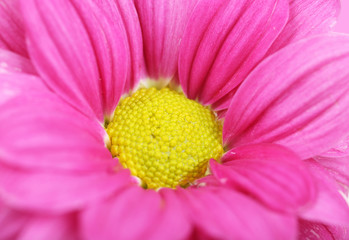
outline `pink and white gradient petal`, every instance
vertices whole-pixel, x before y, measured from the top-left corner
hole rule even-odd
[[[47,92],[49,91],[44,84],[41,79],[36,76],[23,74],[10,73],[12,74],[0,74],[0,106],[6,102],[18,96],[24,95],[30,92]],[[9,64],[9,68],[12,69],[13,65],[11,67]]]
[[[324,33],[328,33],[334,26],[336,22],[340,9],[340,0],[290,0],[290,14],[289,19],[285,27],[272,46],[267,54],[271,54],[291,43],[295,42],[301,39],[314,35]]]
[[[28,55],[25,42],[25,35],[22,18],[19,6],[18,0],[2,0],[0,4],[0,48],[6,49],[13,52],[23,56],[27,58]]]
[[[309,158],[325,151],[337,143],[341,139],[345,137],[349,131],[347,120],[349,116],[349,86],[347,82],[349,75],[349,68],[345,67],[349,64],[349,36],[329,36],[325,35],[311,38],[288,46],[273,55],[258,66],[243,83],[234,97],[227,113],[223,129],[223,139],[225,144],[231,147],[260,142],[278,143],[292,149],[303,159]]]
[[[135,4],[139,17],[142,30],[144,46],[144,55],[146,63],[148,76],[154,79],[167,78],[171,79],[177,74],[178,68],[178,54],[183,34],[193,10],[198,0],[162,0],[158,1],[146,0],[136,0]]]
[[[106,15],[90,0],[85,1],[83,5],[77,1],[64,1],[54,0],[50,1],[22,0],[21,6],[28,39],[29,54],[37,71],[50,88],[83,113],[94,116],[102,122],[105,111],[110,112],[120,98],[125,83],[127,71],[126,53],[124,38],[122,32],[117,32],[120,26],[111,24]],[[111,97],[110,94],[116,95]]]
[[[8,50],[2,49],[0,49],[0,74],[7,73],[19,73],[36,74],[36,72],[30,60],[20,55]]]
[[[215,160],[211,160],[210,167],[213,175],[226,187],[230,187],[247,194],[258,200],[268,207],[276,211],[294,213],[305,207],[315,199],[316,195],[314,184],[303,162],[291,151],[281,146],[270,144],[260,144],[256,145],[249,145],[235,148],[226,153],[222,158],[222,164],[218,164]]]
[[[284,0],[263,0],[251,1],[253,0],[233,1],[228,0],[220,1],[202,0],[196,7],[190,19],[182,40],[179,55],[179,79],[184,91],[189,98],[193,99],[197,99],[204,104],[212,104],[230,92],[242,82],[248,74],[264,56],[267,51],[286,23],[288,15],[288,1]]]
[[[201,188],[176,189],[177,193],[182,202],[188,217],[194,225],[198,231],[210,237],[210,239],[295,239],[297,226],[296,220],[294,216],[286,214],[274,212],[243,194],[228,189],[223,187],[205,187]]]
[[[306,220],[325,224],[330,225],[336,225],[345,227],[349,227],[349,208],[348,204],[344,199],[340,192],[344,190],[332,177],[322,166],[313,160],[307,160],[305,162],[310,170],[317,187],[318,192],[318,196],[314,204],[300,214],[301,218]]]

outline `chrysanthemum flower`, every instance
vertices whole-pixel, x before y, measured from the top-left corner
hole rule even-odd
[[[311,35],[327,32],[335,18],[338,7],[337,1],[236,0],[148,1],[76,0],[24,1],[3,1],[1,6],[0,38],[0,99],[0,239],[293,239],[320,236],[323,224],[348,227],[349,211],[336,188],[331,185],[322,166],[314,163],[320,155],[348,136],[349,92],[349,36]],[[150,82],[158,88],[148,88]]]

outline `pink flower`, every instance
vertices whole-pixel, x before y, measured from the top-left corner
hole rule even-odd
[[[313,236],[315,221],[320,232],[328,225],[348,227],[349,209],[338,193],[336,184],[320,164],[313,162],[322,154],[348,136],[349,99],[347,79],[349,75],[349,36],[324,34],[314,37],[314,34],[327,33],[335,20],[338,9],[338,1],[235,0],[150,1],[74,0],[23,0],[2,2],[0,6],[0,90],[0,239],[231,239],[291,239]],[[105,145],[104,119],[110,118],[122,94],[129,92],[147,77],[168,79],[182,87],[187,97],[211,106],[224,119],[223,141],[228,150],[219,163],[210,159],[210,169],[212,174],[197,180],[191,187],[174,189],[144,190],[130,173],[110,153]]]

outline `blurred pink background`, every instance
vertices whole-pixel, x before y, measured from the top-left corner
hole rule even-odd
[[[342,4],[341,10],[337,24],[334,28],[334,30],[338,32],[342,32],[349,33],[349,0],[341,0],[341,6]]]

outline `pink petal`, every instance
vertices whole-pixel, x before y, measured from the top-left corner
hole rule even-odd
[[[346,228],[338,226],[329,226],[322,224],[319,223],[302,220],[301,219],[299,226],[300,227],[298,240],[320,240],[318,239],[324,240],[345,240],[349,239],[349,228]]]
[[[29,93],[36,92],[47,92],[49,91],[43,83],[38,77],[32,75],[22,74],[16,74],[10,73],[12,74],[0,74],[0,106],[13,98]],[[23,103],[20,104],[23,105]]]
[[[160,195],[156,192],[151,190],[145,190],[139,187],[132,187],[127,189],[107,201],[97,203],[86,210],[82,216],[82,230],[84,239],[136,239],[149,239],[148,234],[154,230],[156,230],[162,204]]]
[[[25,57],[29,56],[28,55],[25,43],[22,17],[19,9],[18,0],[2,0],[0,6],[0,47],[14,52]]]
[[[340,6],[340,0],[290,0],[290,15],[287,23],[285,27],[272,46],[268,53],[269,54],[273,53],[289,44],[297,41],[303,38],[322,33],[327,33],[335,25],[337,18],[339,14]]]
[[[277,211],[294,212],[303,207],[315,198],[315,192],[312,180],[303,163],[295,154],[288,150],[277,145],[267,144],[261,144],[257,145],[251,145],[235,148],[226,153],[222,159],[223,165],[219,164],[215,161],[211,160],[210,165],[213,175],[226,185],[248,194],[257,199],[267,206]]]
[[[193,230],[195,226],[212,238],[229,239],[236,237],[242,239],[262,239],[294,239],[296,232],[296,219],[287,215],[277,214],[266,209],[242,195],[220,188],[212,190],[208,189],[180,189],[176,190],[168,189],[161,189],[159,194],[151,190],[144,190],[140,188],[129,188],[109,200],[84,210],[82,217],[82,231],[85,239],[165,239],[186,239],[190,229]]]
[[[161,189],[157,192],[150,190],[145,190],[138,187],[124,189],[126,190],[119,193],[107,201],[97,203],[93,206],[88,208],[82,215],[82,231],[83,229],[85,239],[144,239],[158,240],[167,239],[165,240],[187,239],[192,229],[191,224],[185,213],[183,203],[176,195],[175,191],[167,188]]]
[[[106,134],[99,123],[81,114],[53,94],[43,93],[37,93],[27,94],[13,99],[0,107],[0,147],[0,162],[16,167],[25,168],[33,170],[78,171],[86,171],[107,169],[117,164],[105,146],[103,137]],[[28,79],[22,78],[17,79],[25,81]]]
[[[263,57],[286,23],[288,15],[288,1],[284,0],[249,0],[237,1],[226,0],[220,1],[202,0],[196,7],[190,19],[182,40],[179,56],[179,78],[184,91],[190,99],[198,99],[205,104],[211,104],[223,97],[241,83],[248,74]]]
[[[0,204],[0,224],[1,228],[0,235],[0,239],[4,240],[6,239],[31,240],[36,239],[34,240],[61,239],[77,239],[77,220],[75,214],[62,215],[55,216],[43,215],[39,215],[33,212],[18,211],[10,208],[1,203]]]
[[[318,193],[319,193],[316,202],[302,213],[302,218],[313,221],[331,225],[336,225],[349,226],[349,206],[339,192],[341,189],[339,185],[335,181],[319,164],[312,160],[305,161],[310,169],[314,179],[317,185]]]
[[[218,100],[214,103],[212,104],[212,108],[217,112],[223,112],[224,118],[225,116],[227,111],[230,104],[232,98],[235,94],[238,89],[238,87],[235,88],[235,89],[231,91],[222,98]]]
[[[162,212],[161,216],[158,220],[157,224],[158,228],[153,230],[153,232],[149,235],[149,239],[157,239],[161,240],[166,238],[167,240],[174,239],[172,240],[179,239],[185,239],[189,234],[192,229],[191,223],[190,222],[186,215],[185,210],[181,202],[176,195],[176,192],[168,188],[164,188],[159,191],[162,196],[162,202],[164,203],[162,206]]]
[[[303,159],[319,154],[333,146],[349,132],[347,121],[349,117],[349,86],[347,82],[349,75],[349,68],[345,67],[349,64],[349,36],[320,36],[290,45],[272,56],[262,63],[251,73],[241,86],[234,97],[227,113],[223,129],[223,138],[226,145],[230,147],[254,143],[265,142],[276,143],[286,146],[296,152]]]
[[[136,0],[135,2],[141,25],[144,44],[144,55],[149,76],[154,79],[165,78],[172,78],[177,72],[179,46],[190,16],[198,0],[163,0],[159,1],[143,0]]]
[[[31,63],[30,60],[22,56],[10,51],[2,49],[0,49],[0,73],[21,73],[36,74],[36,72]]]
[[[130,58],[129,54],[126,50],[127,45],[126,40],[126,33],[122,24],[122,18],[116,9],[113,16],[106,16],[106,12],[109,12],[111,8],[116,8],[116,2],[112,0],[104,0],[105,5],[100,5],[98,6],[91,1],[86,1],[74,0],[72,2],[78,14],[82,20],[86,29],[87,33],[91,40],[91,45],[95,52],[100,78],[96,81],[101,81],[100,92],[103,104],[104,114],[111,115],[115,109],[120,97],[123,93],[127,73],[130,64],[127,60]]]
[[[8,205],[22,209],[32,209],[45,211],[62,212],[82,207],[92,201],[108,196],[119,189],[133,182],[127,170],[120,171],[116,173],[111,170],[117,165],[116,160],[112,158],[104,144],[102,130],[98,123],[81,114],[54,95],[42,92],[43,93],[33,93],[14,98],[0,106],[1,113],[0,118],[0,143],[2,147],[0,151],[0,194],[3,201]]]
[[[42,2],[38,0],[21,0],[24,21],[28,37],[30,56],[41,77],[53,90],[78,109],[87,114],[91,114],[91,109],[99,120],[103,121],[103,113],[109,113],[118,101],[125,83],[127,62],[124,41],[124,34],[119,25],[114,25],[104,14],[103,10],[99,8],[90,0],[83,3],[79,1],[63,1],[55,0]]]
[[[285,214],[279,214],[266,208],[249,198],[239,193],[221,187],[217,188],[206,187],[197,189],[178,189],[177,193],[186,208],[188,216],[199,231],[213,239],[295,239],[297,227],[295,217]]]
[[[319,156],[323,157],[334,158],[338,158],[349,157],[349,136],[348,136],[343,139],[342,139],[333,147]]]
[[[349,1],[346,1],[344,0],[339,2],[341,2],[341,7],[339,17],[336,24],[333,29],[333,31],[338,32],[345,33],[349,33],[349,27],[348,22],[349,18]]]
[[[109,173],[106,171],[92,171],[89,173],[65,173],[45,171],[23,171],[0,164],[0,194],[3,201],[8,205],[20,209],[48,212],[60,213],[78,209],[84,207],[90,203],[100,199],[105,198],[122,188],[130,184],[131,181],[129,172],[125,170],[117,173]]]
[[[101,7],[106,15],[108,15],[109,19],[113,25],[121,25],[120,27],[124,29],[125,33],[126,49],[129,54],[129,57],[121,60],[126,61],[128,65],[128,71],[127,80],[125,84],[125,92],[131,90],[137,84],[140,79],[144,77],[145,71],[143,51],[143,46],[142,33],[138,17],[135,6],[133,1],[125,0],[112,1],[98,0],[93,0],[98,3]]]
[[[19,235],[16,239],[21,240],[48,240],[46,239],[55,240],[73,240],[78,238],[77,227],[76,219],[70,215],[63,215],[65,216],[51,217],[35,217],[28,222],[22,230]]]
[[[120,0],[115,2],[117,3],[125,28],[127,36],[128,46],[128,50],[130,53],[129,69],[131,69],[129,73],[128,82],[126,80],[125,91],[130,90],[139,82],[139,80],[143,78],[145,74],[145,70],[144,55],[142,32],[141,27],[139,21],[139,17],[136,11],[136,9],[133,1],[124,0]]]
[[[318,163],[325,167],[332,176],[334,178],[339,182],[347,186],[349,186],[349,156],[344,157],[340,158],[333,158],[318,156],[314,158]]]
[[[200,187],[209,186],[219,187],[222,186],[222,181],[219,180],[221,179],[217,179],[214,175],[210,174],[195,181],[195,185]]]
[[[0,235],[0,239],[18,239],[16,238],[18,234],[21,231],[25,225],[30,219],[29,215],[28,214],[24,214],[21,212],[16,211],[6,206],[2,203],[0,201],[0,224],[1,228]]]

